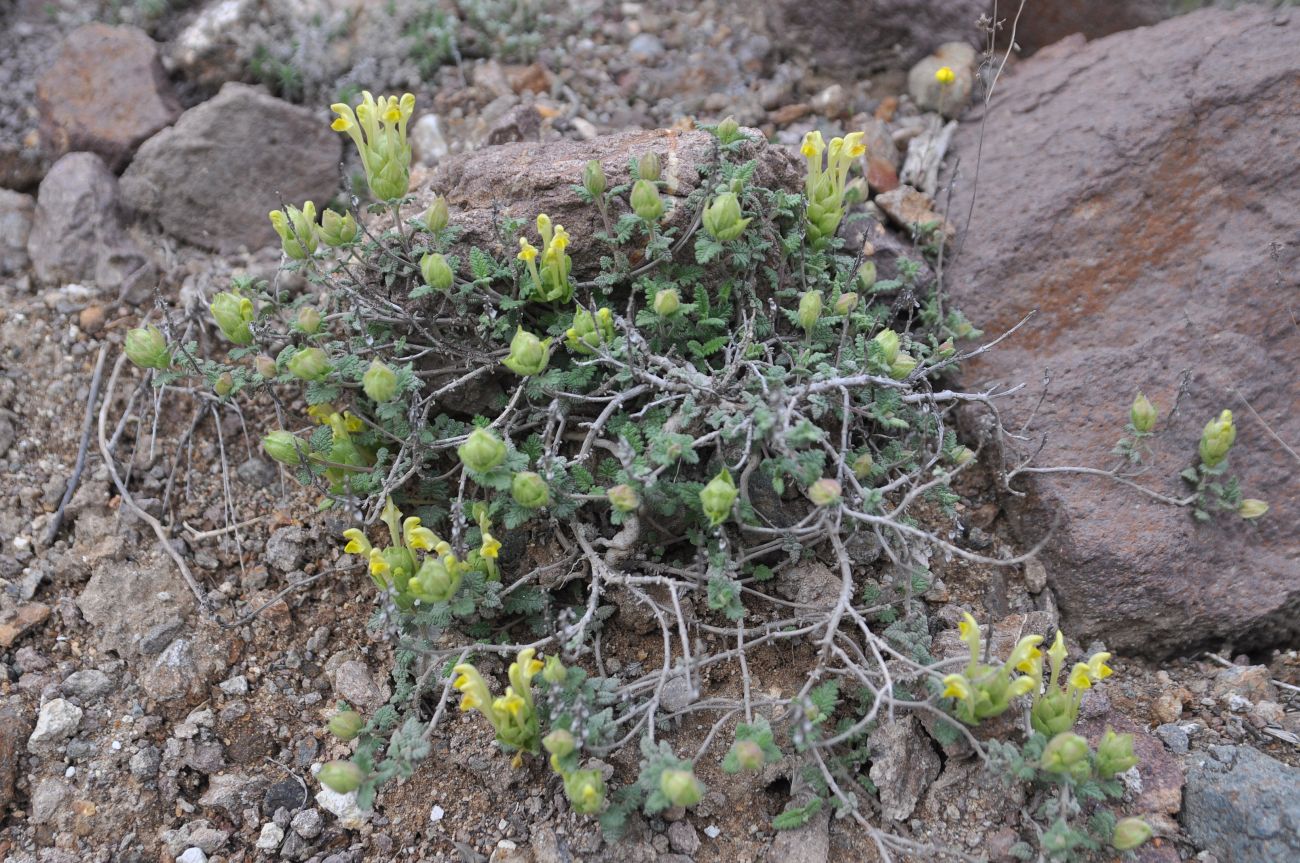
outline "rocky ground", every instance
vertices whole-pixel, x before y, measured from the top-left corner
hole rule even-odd
[[[818,817],[802,830],[776,834],[769,822],[792,798],[789,771],[774,770],[758,784],[700,765],[711,795],[696,809],[638,821],[615,848],[569,807],[541,765],[511,771],[479,721],[453,720],[415,776],[384,791],[373,814],[314,782],[312,768],[347,751],[322,729],[338,698],[374,710],[387,700],[390,645],[366,628],[374,593],[363,572],[338,566],[338,523],[256,451],[257,430],[281,407],[267,395],[220,414],[180,392],[139,389],[132,371],[110,380],[124,332],[164,304],[207,350],[205,300],[238,273],[273,278],[280,258],[262,214],[282,201],[338,195],[343,152],[323,105],[361,86],[418,93],[416,185],[427,190],[500,143],[601,148],[607,133],[713,121],[728,114],[789,146],[809,130],[867,129],[875,245],[920,259],[906,228],[946,212],[962,252],[944,278],[967,315],[991,332],[1040,307],[1034,326],[967,372],[974,381],[1040,380],[1045,356],[1056,370],[1030,433],[1046,436],[1048,462],[1103,464],[1135,387],[1183,410],[1171,424],[1169,452],[1193,449],[1204,412],[1231,405],[1243,419],[1237,471],[1274,509],[1259,528],[1207,526],[1101,483],[1035,480],[1025,501],[1002,492],[987,468],[964,477],[957,540],[972,549],[1013,552],[1033,546],[1059,510],[1061,538],[1041,559],[1007,570],[936,560],[928,601],[942,641],[963,608],[1013,634],[1065,625],[1085,649],[1114,648],[1117,674],[1085,702],[1085,728],[1135,732],[1143,762],[1125,806],[1152,815],[1160,840],[1144,860],[1264,861],[1300,858],[1300,579],[1295,357],[1300,355],[1295,234],[1300,15],[1281,10],[1207,11],[1086,43],[1079,36],[1009,65],[998,100],[968,109],[987,84],[976,51],[926,56],[950,39],[982,46],[975,20],[984,4],[831,3],[820,22],[795,3],[540,3],[538,18],[493,27],[509,4],[459,2],[459,24],[428,4],[298,0],[107,4],[15,2],[0,13],[0,457],[0,859],[19,861],[293,861],[874,860],[875,851],[850,821]],[[1028,826],[996,780],[907,720],[876,741],[870,769],[894,828],[926,841],[1001,860]],[[1078,29],[1097,38],[1116,29],[1116,17],[1058,1],[1026,31],[1025,54]],[[196,597],[148,523],[125,506],[99,453],[99,437],[114,441],[136,503],[176,527],[171,543],[200,586]],[[756,688],[787,694],[802,684],[787,654],[750,664]],[[660,645],[629,626],[609,654],[653,662]],[[83,424],[102,347],[106,425]],[[1171,4],[1130,4],[1131,27],[1164,19]],[[929,89],[937,65],[955,67],[957,96]],[[673,733],[686,750],[709,730],[687,724]],[[1176,453],[1157,468],[1176,492]],[[1114,93],[1133,94],[1120,113],[1107,103]],[[982,143],[978,199],[971,180]],[[725,690],[733,672],[706,683]],[[1167,81],[1150,87],[1152,63]]]

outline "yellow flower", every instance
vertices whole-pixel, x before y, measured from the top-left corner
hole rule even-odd
[[[866,148],[862,141],[864,133],[860,131],[847,134],[844,139],[845,147],[845,151],[850,158],[858,158],[866,153]]]
[[[1073,667],[1069,675],[1067,682],[1070,688],[1078,690],[1084,690],[1090,688],[1092,683],[1089,666],[1084,663],[1076,663]]]
[[[495,718],[482,708],[491,702],[491,693],[481,675],[471,664],[458,664],[452,669],[456,677],[453,682],[453,687],[463,694],[460,709],[464,712],[475,708],[485,713],[495,726]]]
[[[432,550],[439,541],[438,537],[430,530],[421,526],[421,519],[417,517],[407,517],[403,523],[403,540],[408,549],[415,550]]]
[[[359,554],[369,557],[372,549],[369,540],[362,531],[356,528],[351,528],[343,532],[344,538],[348,540],[344,550],[347,554]]]
[[[348,411],[345,411],[342,415],[344,429],[349,433],[359,433],[365,429],[365,422]]]
[[[520,718],[523,713],[527,708],[527,704],[522,697],[515,693],[511,687],[507,687],[505,695],[496,699],[493,704],[493,710],[500,714],[509,716],[516,719]]]
[[[496,538],[489,533],[484,532],[483,536],[482,545],[480,551],[481,556],[485,558],[496,559],[498,555],[501,544]]]
[[[1042,641],[1042,637],[1037,635],[1030,635],[1022,638],[1013,649],[1006,663],[1013,668],[1028,674],[1034,674],[1041,666],[1042,653],[1037,647]]]
[[[945,86],[953,84],[956,78],[954,71],[949,66],[942,66],[935,73],[935,80],[940,84]]]
[[[941,697],[951,697],[963,700],[969,700],[972,696],[972,691],[967,680],[963,675],[957,674],[951,674],[944,677],[942,682],[946,685]]]
[[[801,147],[801,154],[810,159],[818,157],[824,152],[825,148],[824,139],[819,131],[814,130],[807,133],[804,137]]]
[[[1027,676],[1023,676],[1017,678],[1011,682],[1009,689],[1010,697],[1017,697],[1029,693],[1037,688],[1037,682],[1034,678]]]
[[[372,548],[369,553],[369,569],[372,576],[382,576],[389,572],[391,568],[387,560],[384,559],[380,550]]]
[[[354,128],[355,124],[350,117],[341,115],[334,120],[331,124],[331,128],[337,132],[347,132]],[[339,111],[341,106],[332,106],[332,110]]]
[[[567,247],[569,243],[569,236],[563,225],[557,225],[554,232],[553,238],[547,250],[548,254],[553,250],[557,254],[563,252]]]
[[[517,256],[519,260],[530,262],[534,261],[538,254],[538,249],[531,244],[524,236],[519,238],[520,251]]]
[[[1114,673],[1112,669],[1104,663],[1112,656],[1107,652],[1098,652],[1089,659],[1087,664],[1090,676],[1094,682],[1098,682],[1110,676]]]

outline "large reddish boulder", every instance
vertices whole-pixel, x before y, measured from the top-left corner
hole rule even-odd
[[[1085,44],[1076,36],[1027,60],[1001,82],[987,114],[977,184],[973,182],[981,131],[978,118],[956,136],[962,174],[950,209],[961,227],[977,193],[962,253],[947,272],[954,304],[993,336],[1036,309],[1038,313],[1020,332],[964,369],[966,386],[1027,383],[1025,391],[1002,401],[1005,426],[1015,431],[1032,416],[1025,439],[1005,438],[1008,465],[1033,454],[1035,466],[1078,465],[1108,470],[1134,394],[1143,390],[1162,410],[1152,455],[1134,481],[1171,498],[1189,494],[1178,473],[1193,465],[1203,424],[1224,408],[1233,410],[1239,432],[1229,462],[1247,497],[1265,499],[1272,509],[1257,523],[1227,513],[1199,524],[1188,509],[1165,505],[1111,480],[1069,473],[1020,475],[1011,484],[1026,497],[1007,496],[1007,511],[1027,544],[1043,538],[1058,515],[1061,519],[1044,557],[1069,632],[1081,639],[1101,636],[1112,649],[1158,654],[1226,643],[1243,649],[1292,641],[1300,634],[1300,388],[1300,250],[1296,230],[1300,195],[1300,14],[1253,9],[1207,10]],[[1041,380],[1051,380],[1040,406]]]

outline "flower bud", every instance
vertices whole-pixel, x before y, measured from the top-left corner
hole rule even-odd
[[[326,352],[320,348],[312,347],[298,350],[290,359],[287,364],[288,371],[294,376],[305,381],[317,381],[326,376],[331,369]]]
[[[1116,734],[1113,729],[1107,728],[1097,747],[1097,772],[1103,778],[1108,779],[1129,769],[1138,763],[1138,759],[1133,753],[1133,734]]]
[[[727,242],[737,239],[751,220],[750,218],[741,218],[742,213],[738,197],[730,191],[717,196],[705,210],[702,217],[702,224],[707,234],[720,242]]]
[[[1157,412],[1155,408],[1145,395],[1139,392],[1130,409],[1130,420],[1135,430],[1141,433],[1149,433],[1153,429],[1157,419]]]
[[[594,198],[598,198],[605,192],[607,185],[606,177],[599,160],[592,159],[586,163],[583,173],[583,185],[586,191]]]
[[[546,735],[542,740],[542,744],[546,751],[558,759],[562,759],[576,750],[576,739],[570,731],[562,729],[555,729]]]
[[[918,364],[918,360],[906,352],[900,352],[890,366],[889,373],[891,378],[898,380],[903,380],[915,369]]]
[[[1235,440],[1236,431],[1231,411],[1223,410],[1218,418],[1210,421],[1204,428],[1199,448],[1202,463],[1209,468],[1215,467],[1223,461]]]
[[[1269,509],[1269,505],[1265,501],[1257,499],[1243,499],[1238,508],[1238,513],[1241,518],[1249,520],[1258,518],[1264,515]]]
[[[702,509],[711,526],[716,527],[722,524],[729,516],[738,494],[737,488],[728,470],[724,467],[721,472],[705,485],[699,494]]]
[[[444,256],[439,253],[426,253],[421,259],[420,265],[421,273],[426,284],[438,291],[446,291],[452,287],[454,280],[454,274]]]
[[[631,512],[636,510],[640,504],[638,496],[634,489],[626,484],[620,484],[607,489],[607,496],[612,506],[620,512]]]
[[[274,460],[284,464],[296,466],[300,464],[301,458],[300,453],[305,456],[306,448],[298,438],[290,432],[282,430],[276,430],[265,435],[262,440],[262,449]]]
[[[362,378],[362,383],[365,394],[373,401],[377,403],[383,403],[392,399],[397,391],[398,378],[396,373],[384,363],[374,358]]]
[[[1088,758],[1089,748],[1086,740],[1077,734],[1066,731],[1058,734],[1052,738],[1044,749],[1041,757],[1040,766],[1048,772],[1073,775],[1081,779],[1089,771]]]
[[[677,289],[661,289],[656,293],[653,304],[654,311],[661,317],[671,317],[680,309],[680,298]]]
[[[947,86],[953,84],[956,77],[952,68],[948,66],[943,66],[936,70],[934,77],[936,81],[942,86]]]
[[[860,480],[867,478],[871,473],[874,467],[874,460],[872,456],[869,452],[864,452],[855,459],[852,465],[852,470],[856,478]]]
[[[719,123],[716,129],[716,135],[720,143],[724,145],[729,144],[743,137],[737,122],[732,116],[728,116]]]
[[[548,656],[543,667],[541,674],[544,680],[553,685],[563,684],[567,677],[567,670],[558,657],[552,654]]]
[[[469,470],[479,473],[485,473],[494,469],[504,462],[507,454],[506,444],[491,431],[482,427],[473,431],[458,449],[458,455],[461,461]]]
[[[1054,735],[1067,731],[1072,728],[1078,715],[1078,709],[1069,695],[1059,689],[1049,688],[1047,693],[1034,700],[1031,707],[1031,725],[1037,731],[1045,735]]]
[[[652,182],[659,180],[661,176],[661,171],[660,160],[657,154],[652,151],[643,155],[640,159],[638,165],[638,178]]]
[[[756,771],[763,767],[765,759],[762,747],[756,742],[752,740],[740,740],[733,744],[732,751],[735,755],[738,766],[743,770]]]
[[[564,784],[565,794],[576,813],[586,815],[595,815],[599,813],[605,802],[605,788],[602,774],[599,769],[576,770],[564,776]]]
[[[798,323],[806,332],[810,333],[820,318],[823,306],[823,299],[820,291],[808,291],[802,295],[798,308]]]
[[[636,215],[647,222],[656,222],[662,215],[664,211],[664,204],[657,188],[652,181],[644,179],[635,181],[631,194],[631,205]]]
[[[696,778],[691,770],[671,769],[664,769],[660,777],[660,790],[673,806],[689,807],[695,805],[703,798],[703,786]]]
[[[351,213],[347,213],[341,216],[334,210],[326,209],[322,215],[322,224],[319,230],[320,239],[333,248],[349,244],[355,240],[359,232],[357,223]]]
[[[566,332],[566,345],[577,354],[591,354],[602,343],[612,341],[614,334],[613,316],[609,308],[600,308],[595,315],[580,306],[575,312],[573,324]]]
[[[841,500],[842,490],[839,482],[830,478],[822,478],[813,483],[809,488],[807,494],[809,499],[817,506],[830,506]]]
[[[278,374],[277,364],[274,359],[265,355],[260,355],[255,358],[254,363],[255,369],[259,375],[268,380],[275,378]]]
[[[550,501],[549,489],[544,479],[535,472],[523,471],[514,474],[511,485],[511,494],[516,503],[528,509],[536,509],[546,506]]]
[[[847,292],[840,295],[835,304],[834,309],[836,315],[843,316],[851,314],[857,307],[859,300],[859,295],[854,292]]]
[[[547,367],[549,356],[548,349],[551,342],[550,338],[543,340],[532,334],[525,331],[520,326],[511,341],[509,354],[503,362],[506,367],[522,376],[538,375]]]
[[[232,391],[234,387],[234,380],[231,372],[223,372],[215,381],[213,387],[215,393],[219,396],[223,398],[229,395]]]
[[[1129,851],[1137,848],[1150,839],[1153,834],[1152,828],[1141,818],[1129,817],[1120,820],[1116,824],[1111,842],[1113,848],[1120,851]]]
[[[891,329],[885,329],[876,335],[873,340],[882,348],[883,360],[886,365],[892,365],[896,360],[899,354],[900,340],[898,334]]]
[[[334,760],[329,762],[322,766],[317,776],[322,785],[339,794],[346,794],[355,790],[365,781],[365,774],[354,762]]]
[[[937,351],[939,357],[943,359],[947,359],[955,354],[955,345],[950,337],[939,345]]]
[[[252,343],[253,337],[249,324],[254,318],[253,301],[234,292],[220,292],[214,298],[209,307],[214,319],[222,333],[232,342],[239,345],[247,345]]]
[[[951,454],[953,461],[958,465],[964,465],[971,461],[976,455],[970,448],[963,445],[955,448]]]
[[[338,711],[328,720],[328,729],[332,735],[343,741],[351,741],[359,734],[364,725],[364,721],[360,714],[354,710]]]
[[[437,234],[446,228],[449,222],[449,208],[447,200],[443,195],[437,195],[423,217],[423,222],[426,228],[433,234]]]
[[[284,211],[277,210],[270,212],[269,217],[282,242],[282,248],[286,256],[296,260],[305,259],[315,252],[318,242],[316,219],[316,212],[313,202],[307,200],[301,210],[292,206],[286,206]]]
[[[874,285],[877,279],[876,263],[872,260],[866,260],[861,263],[858,270],[857,276],[863,290],[870,290]]]
[[[322,319],[318,310],[314,307],[309,305],[301,307],[297,316],[297,325],[301,331],[309,335],[313,335],[319,331]]]
[[[171,364],[171,356],[164,336],[157,327],[148,326],[129,330],[126,335],[124,349],[128,359],[140,368],[151,369],[167,369]]]

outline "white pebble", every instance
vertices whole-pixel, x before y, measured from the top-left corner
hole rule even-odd
[[[430,821],[435,823],[441,821],[445,815],[445,810],[440,805],[434,805],[431,810],[430,817]]]

